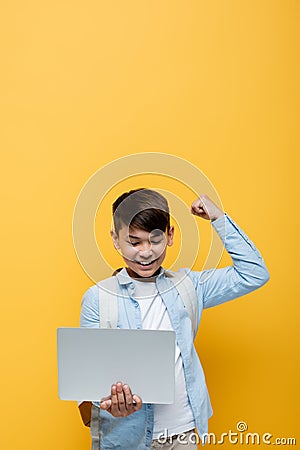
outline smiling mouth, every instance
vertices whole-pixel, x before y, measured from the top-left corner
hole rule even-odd
[[[156,262],[158,258],[149,262],[137,261],[133,261],[143,267],[146,267],[151,265],[155,262]]]

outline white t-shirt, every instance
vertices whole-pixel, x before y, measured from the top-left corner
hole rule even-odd
[[[175,400],[173,404],[160,405],[162,404],[154,404],[154,430],[153,439],[157,439],[162,433],[169,436],[189,431],[195,427],[194,417],[190,406],[187,394],[183,368],[182,359],[179,348],[176,344],[175,357]],[[142,322],[143,329],[169,330],[173,330],[166,307],[158,293],[155,282],[143,281],[139,281],[135,280],[136,287],[134,297],[139,304],[141,312]],[[160,365],[158,360],[156,370],[160,370]]]

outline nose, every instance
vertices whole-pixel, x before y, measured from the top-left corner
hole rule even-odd
[[[139,253],[141,257],[146,258],[148,258],[152,256],[152,244],[149,242],[145,242],[140,249]]]

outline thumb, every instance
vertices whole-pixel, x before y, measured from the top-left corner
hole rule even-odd
[[[110,408],[111,404],[111,400],[109,398],[108,400],[102,401],[100,404],[100,408],[106,410]]]

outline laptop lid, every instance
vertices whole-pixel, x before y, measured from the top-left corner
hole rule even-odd
[[[96,328],[57,328],[58,369],[58,390],[60,399],[65,400],[88,401],[99,401],[111,393],[111,385],[119,381],[130,386],[132,393],[140,396],[145,403],[152,403],[169,404],[174,402],[175,348],[175,332],[167,330],[104,329]]]

